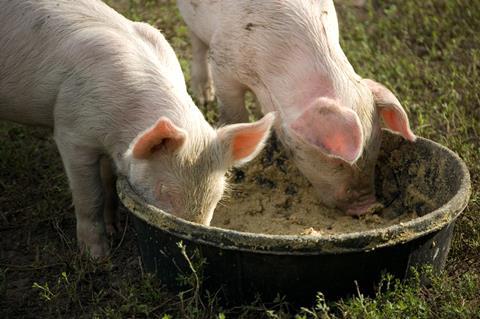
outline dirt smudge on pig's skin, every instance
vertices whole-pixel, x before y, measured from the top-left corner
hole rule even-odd
[[[313,187],[288,158],[285,151],[276,138],[272,137],[262,153],[253,161],[247,165],[233,170],[230,176],[230,192],[216,210],[211,225],[217,227],[247,232],[281,235],[325,235],[339,233],[357,232],[399,224],[417,217],[415,210],[406,210],[400,213],[394,211],[402,208],[390,203],[383,203],[387,208],[376,209],[375,213],[357,217],[348,216],[338,210],[325,207],[316,199]],[[390,183],[387,191],[394,195],[397,190],[395,183]],[[379,170],[381,174],[388,174],[388,171]]]

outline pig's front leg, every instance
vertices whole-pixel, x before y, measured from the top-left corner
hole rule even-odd
[[[110,158],[105,156],[101,158],[100,163],[101,178],[103,186],[104,194],[104,219],[105,223],[106,231],[108,235],[112,235],[120,230],[120,223],[118,213],[119,200],[116,191],[116,176],[112,161]]]
[[[193,57],[191,69],[191,80],[193,92],[197,98],[200,105],[203,105],[214,100],[214,91],[211,73],[208,64],[208,46],[199,39],[194,33],[190,31],[190,37],[192,45],[192,55]]]
[[[106,237],[103,213],[104,199],[100,171],[100,157],[98,152],[87,147],[76,145],[71,142],[72,136],[67,133],[60,130],[55,130],[55,139],[61,155],[67,175],[72,193],[75,210],[77,226],[77,239],[81,249],[88,249],[92,257],[97,258],[107,255],[109,251]]]
[[[218,104],[220,121],[222,124],[243,123],[249,122],[248,112],[245,106],[245,97],[246,87],[242,84],[234,79],[224,70],[219,66],[212,64],[212,73],[215,85]]]

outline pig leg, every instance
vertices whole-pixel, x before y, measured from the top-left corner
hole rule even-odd
[[[191,69],[192,90],[197,98],[200,105],[203,105],[214,100],[214,92],[211,73],[208,64],[208,46],[199,39],[194,33],[190,31],[190,37],[192,45],[192,51],[193,59]]]
[[[103,186],[105,200],[104,205],[104,219],[105,223],[106,231],[108,235],[112,235],[121,229],[120,224],[118,217],[118,197],[116,191],[116,177],[111,159],[107,157],[102,157],[100,161],[100,166],[101,178]]]
[[[212,69],[212,73],[215,85],[219,111],[219,116],[221,124],[242,123],[249,122],[248,112],[245,106],[245,96],[246,88],[243,84],[228,76],[227,72],[221,68],[213,65]]]
[[[240,123],[244,123],[249,122],[249,117],[248,112],[245,106],[244,98],[245,94],[245,89],[237,87],[226,88],[225,82],[222,88],[217,87],[217,95],[219,112],[220,122],[224,124]]]
[[[88,249],[92,257],[96,258],[104,256],[108,254],[108,247],[103,216],[104,197],[102,187],[102,182],[100,176],[100,154],[88,147],[76,145],[68,140],[70,134],[57,131],[55,133],[55,139],[62,158],[72,192],[77,224],[77,239],[81,249]]]
[[[251,112],[255,119],[259,119],[262,118],[263,114],[261,108],[260,102],[259,102],[257,97],[252,93],[253,97],[253,101],[254,105],[253,109],[251,109]]]

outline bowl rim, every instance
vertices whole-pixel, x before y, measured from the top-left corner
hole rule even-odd
[[[117,189],[120,199],[129,212],[142,221],[153,227],[176,237],[180,240],[185,240],[229,250],[236,250],[250,252],[271,254],[308,255],[371,251],[376,249],[405,243],[439,230],[454,221],[467,205],[471,192],[470,176],[466,165],[458,155],[446,147],[426,138],[418,137],[415,143],[441,149],[457,163],[461,177],[460,186],[456,194],[442,206],[432,212],[405,222],[384,227],[358,232],[312,235],[277,235],[258,233],[244,232],[211,226],[207,226],[188,221],[170,214],[144,201],[134,190],[125,176],[119,176],[117,183]]]

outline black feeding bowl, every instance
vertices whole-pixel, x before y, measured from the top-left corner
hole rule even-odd
[[[257,234],[204,226],[186,221],[164,212],[146,202],[135,193],[125,178],[119,179],[118,190],[122,202],[132,214],[145,271],[156,273],[164,285],[175,290],[185,289],[179,277],[192,275],[192,271],[178,244],[182,242],[192,263],[197,266],[200,260],[205,261],[199,270],[203,279],[202,288],[217,294],[229,303],[238,304],[248,302],[259,296],[265,301],[272,301],[278,294],[290,301],[304,303],[312,302],[316,292],[321,291],[329,298],[336,298],[356,293],[357,285],[362,292],[371,292],[383,273],[387,272],[399,278],[406,278],[412,266],[430,265],[437,272],[443,269],[450,247],[455,220],[466,206],[471,192],[469,173],[463,161],[452,151],[428,139],[420,138],[414,143],[410,143],[390,133],[385,133],[377,169],[376,184],[378,197],[398,214],[415,211],[419,217],[393,226],[360,232],[329,235],[277,235]]]

